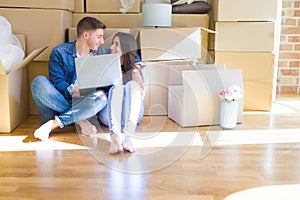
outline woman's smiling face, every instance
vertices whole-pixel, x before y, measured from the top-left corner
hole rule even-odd
[[[112,54],[113,53],[118,53],[121,57],[122,55],[122,53],[120,41],[118,36],[117,36],[113,38],[112,44],[110,48]]]

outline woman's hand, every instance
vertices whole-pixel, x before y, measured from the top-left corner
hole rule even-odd
[[[75,86],[72,94],[72,97],[75,97],[80,96],[80,92],[78,88],[76,87]]]

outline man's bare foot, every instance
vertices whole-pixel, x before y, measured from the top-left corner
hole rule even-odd
[[[49,120],[49,121],[45,123],[37,129],[36,129],[34,133],[34,137],[39,139],[43,141],[44,141],[48,140],[50,132],[56,128],[60,127],[59,126],[58,122],[55,120]]]
[[[79,120],[81,121],[77,121],[76,124],[80,126],[81,130],[81,133],[84,135],[89,135],[97,133],[97,130],[95,126],[91,124],[88,120]]]
[[[123,141],[122,146],[123,144],[123,148],[126,152],[127,151],[131,153],[134,153],[135,151],[133,146],[131,140],[130,136],[126,135]]]
[[[123,151],[123,148],[122,143],[125,137],[126,136],[122,133],[115,133],[111,134],[111,145],[109,151],[110,154],[113,154]]]

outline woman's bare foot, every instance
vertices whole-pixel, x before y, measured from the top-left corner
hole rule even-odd
[[[131,140],[130,136],[126,135],[123,141],[122,146],[123,144],[123,148],[126,152],[127,151],[131,153],[134,153],[135,151],[133,146]]]
[[[115,133],[111,134],[111,145],[109,151],[110,154],[113,154],[123,151],[123,148],[122,143],[125,137],[126,136],[122,133]]]
[[[84,135],[89,135],[97,133],[97,130],[95,126],[91,124],[88,120],[79,120],[81,121],[77,121],[76,124],[80,126],[81,130],[81,133]]]
[[[44,141],[48,140],[50,132],[55,129],[59,127],[59,125],[57,121],[55,120],[49,120],[49,121],[45,123],[37,129],[36,129],[34,133],[34,137],[39,139],[43,141]]]

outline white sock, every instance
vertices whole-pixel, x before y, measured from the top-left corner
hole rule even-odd
[[[43,141],[44,141],[48,140],[50,132],[51,132],[54,120],[49,120],[49,121],[43,124],[42,126],[35,130],[34,134],[35,138],[37,138]]]

